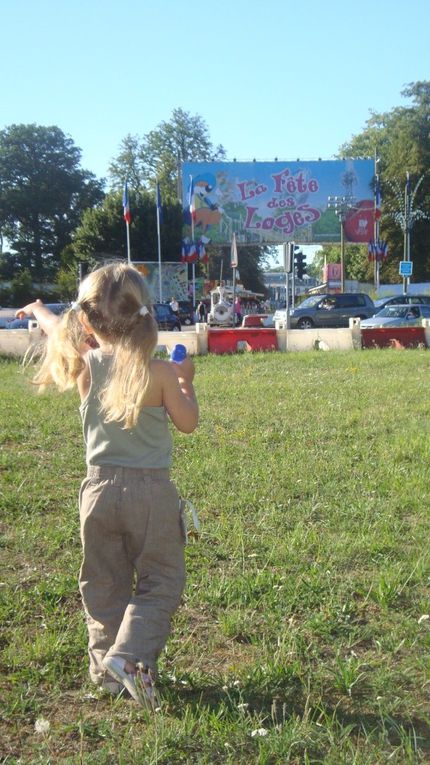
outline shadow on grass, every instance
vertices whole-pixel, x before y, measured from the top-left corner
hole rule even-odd
[[[327,730],[336,731],[353,739],[360,737],[383,740],[393,748],[410,743],[413,749],[430,753],[430,724],[423,718],[398,714],[373,713],[360,709],[360,700],[356,699],[356,709],[346,709],[345,704],[352,704],[351,699],[335,701],[320,699],[317,704],[311,702],[299,678],[290,675],[287,683],[278,682],[268,687],[258,687],[250,681],[236,681],[229,685],[223,685],[212,678],[202,679],[198,683],[190,678],[181,682],[188,684],[184,687],[162,687],[161,692],[172,716],[181,717],[185,708],[189,708],[195,718],[204,709],[236,718],[239,708],[246,702],[246,711],[251,715],[264,720],[264,727],[271,728],[285,724],[289,719],[294,718]]]

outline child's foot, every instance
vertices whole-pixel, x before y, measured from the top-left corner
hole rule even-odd
[[[130,663],[118,657],[112,656],[107,656],[103,661],[103,665],[114,678],[126,688],[135,701],[140,703],[136,687],[135,679],[136,677],[136,671],[132,672],[127,671],[126,667],[130,668]]]
[[[151,675],[150,669],[141,665],[137,666],[116,656],[108,656],[103,661],[104,666],[113,677],[125,687],[136,702],[149,710],[154,711],[157,706],[154,684]]]

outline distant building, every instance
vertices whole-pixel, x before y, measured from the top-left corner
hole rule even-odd
[[[278,306],[285,305],[286,299],[286,276],[284,272],[275,272],[267,271],[263,273],[263,281],[265,286],[268,291],[268,298],[273,305]],[[295,296],[307,294],[308,290],[317,285],[317,279],[305,275],[304,279],[300,280],[295,278]],[[290,281],[290,289],[291,287],[291,279]]]

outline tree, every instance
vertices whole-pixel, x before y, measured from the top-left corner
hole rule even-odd
[[[371,282],[373,278],[373,264],[369,263],[367,246],[358,244],[349,243],[345,246],[344,259],[345,278],[362,282]],[[321,276],[323,269],[324,263],[338,263],[341,259],[341,249],[339,244],[329,244],[323,245],[322,249],[317,251],[314,256],[314,261],[312,265],[312,275]]]
[[[412,189],[423,174],[424,178],[414,204],[425,213],[430,214],[430,178],[427,171],[430,163],[430,80],[407,84],[401,93],[402,96],[411,100],[411,105],[404,107],[397,107],[387,113],[380,114],[372,113],[363,132],[341,147],[339,155],[360,158],[377,155],[379,159],[378,170],[381,180],[383,211],[381,223],[381,236],[389,242],[389,256],[387,262],[381,266],[381,280],[399,282],[398,263],[403,257],[403,232],[394,219],[393,214],[399,208],[398,189],[401,196],[406,180],[406,172],[410,172]],[[414,279],[417,281],[430,279],[430,228],[428,220],[422,219],[414,224],[411,239],[411,257],[414,262]]]
[[[238,244],[238,269],[240,276],[240,281],[246,289],[265,294],[266,290],[264,283],[262,272],[262,265],[267,257],[271,252],[272,248],[268,246],[260,247]],[[231,257],[231,251],[230,246],[213,246],[209,245],[207,249],[209,256],[209,279],[216,280],[232,280]]]
[[[219,160],[225,158],[225,151],[222,145],[214,147],[210,139],[207,125],[200,115],[193,115],[177,107],[173,111],[170,120],[161,122],[156,128],[145,135],[140,143],[138,137],[128,135],[122,142],[119,156],[111,163],[109,171],[113,187],[118,190],[122,188],[126,177],[129,181],[131,187],[140,192],[144,189],[153,190],[158,179],[164,201],[173,201],[178,199],[178,184],[179,180],[178,167],[182,161],[202,161]]]
[[[81,150],[56,126],[21,125],[10,125],[0,132],[0,229],[17,255],[17,267],[28,268],[33,278],[51,277],[59,267],[60,253],[71,240],[71,235],[85,209],[101,201],[103,197],[103,181],[97,181],[94,175],[80,168]]]
[[[75,231],[73,239],[73,249],[78,260],[102,259],[106,257],[114,257],[127,258],[126,237],[126,229],[123,217],[122,194],[114,191],[106,195],[102,205],[96,208],[87,209],[83,215],[81,223]],[[134,190],[129,190],[129,197],[132,220],[130,226],[131,254],[132,260],[153,261],[158,260],[158,240],[157,233],[155,195],[145,191],[137,195]],[[180,260],[181,244],[182,209],[179,204],[163,204],[163,222],[160,227],[162,252],[162,259],[168,261]]]

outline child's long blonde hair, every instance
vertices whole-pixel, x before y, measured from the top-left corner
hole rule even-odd
[[[34,381],[42,388],[53,383],[62,391],[74,386],[85,365],[80,353],[87,334],[79,320],[81,311],[97,335],[111,345],[113,358],[109,376],[100,395],[101,412],[105,421],[119,421],[128,429],[135,425],[150,382],[150,361],[157,343],[157,324],[152,316],[149,293],[143,277],[134,267],[121,263],[112,263],[89,274],[81,284],[76,305],[62,316],[57,326],[47,340],[45,357]]]

